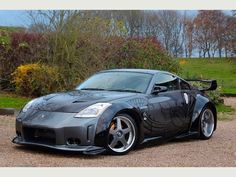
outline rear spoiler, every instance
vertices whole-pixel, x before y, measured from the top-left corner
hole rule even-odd
[[[201,83],[204,84],[209,84],[209,87],[204,87],[206,88],[202,87],[203,88],[197,88],[201,91],[207,91],[216,90],[217,88],[217,81],[215,80],[207,80],[193,79],[186,79],[186,81],[191,82],[199,82],[200,85]]]

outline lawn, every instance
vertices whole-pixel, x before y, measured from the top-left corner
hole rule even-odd
[[[0,93],[0,108],[14,108],[19,109],[23,106],[30,100],[32,99],[30,98],[29,98],[18,96],[14,94],[4,93]]]
[[[236,94],[236,58],[232,59],[178,59],[180,64],[182,68],[182,71],[180,75],[184,78],[197,78],[212,79],[216,79],[218,83],[218,85],[222,88],[222,92],[225,94]]]
[[[220,104],[216,106],[217,112],[228,113],[233,112],[236,110],[230,106],[224,105],[225,104]]]
[[[233,107],[222,104],[216,106],[217,111],[218,115],[217,113],[218,120],[232,120],[234,118],[233,114],[234,116],[235,109]]]

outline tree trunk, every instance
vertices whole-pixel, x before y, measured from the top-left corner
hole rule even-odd
[[[187,47],[185,47],[185,57],[188,58],[188,56],[189,56]]]
[[[209,49],[208,52],[207,50],[208,58],[212,58],[211,57]]]
[[[222,58],[222,50],[223,49],[219,48],[219,57]]]
[[[225,56],[227,59],[227,48],[225,46]]]
[[[190,48],[189,53],[189,58],[191,58],[192,54],[192,50]]]

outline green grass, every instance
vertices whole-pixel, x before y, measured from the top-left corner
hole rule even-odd
[[[223,121],[229,121],[234,119],[234,115],[235,109],[230,106],[227,106],[223,104],[219,104],[221,105],[217,105],[216,109],[217,108],[218,115],[217,113],[217,119]]]
[[[223,91],[223,93],[232,94],[236,94],[236,88],[224,88]]]
[[[19,109],[23,107],[30,99],[31,101],[31,98],[21,97],[13,94],[1,93],[0,94],[0,108],[14,108]]]
[[[218,83],[218,85],[222,88],[222,92],[226,94],[236,94],[236,59],[223,59],[217,58],[219,59],[178,59],[180,63],[182,70],[180,74],[183,78],[195,78],[212,79],[216,79]]]
[[[228,113],[234,112],[236,110],[230,106],[224,105],[225,104],[220,104],[216,106],[217,112]]]

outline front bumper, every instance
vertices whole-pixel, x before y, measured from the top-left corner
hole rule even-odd
[[[16,144],[27,145],[41,146],[60,150],[69,151],[75,151],[82,152],[86,154],[97,154],[105,151],[105,148],[96,146],[94,142],[96,131],[97,126],[98,118],[74,118],[74,113],[51,112],[43,111],[36,111],[26,115],[23,113],[18,115],[16,122],[16,132],[17,136],[11,141]]]

